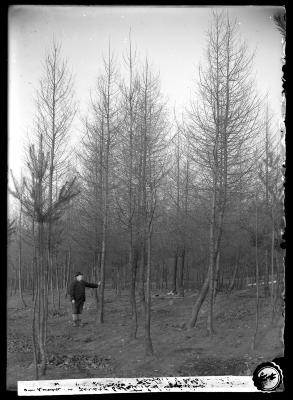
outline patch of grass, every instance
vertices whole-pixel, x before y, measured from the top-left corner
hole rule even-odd
[[[68,355],[62,354],[52,354],[48,359],[48,364],[57,367],[61,367],[66,369],[75,368],[77,367],[83,369],[105,369],[108,371],[112,371],[113,369],[112,363],[111,356],[105,357],[100,357],[96,355],[92,356],[88,356],[84,354],[77,354]]]

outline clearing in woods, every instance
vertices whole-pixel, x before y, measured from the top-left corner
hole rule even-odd
[[[47,344],[49,363],[46,376],[42,379],[64,379],[110,377],[231,375],[251,375],[259,363],[283,356],[283,319],[280,304],[274,324],[271,323],[271,313],[270,298],[260,297],[260,320],[255,352],[250,349],[255,325],[255,288],[233,291],[230,295],[220,293],[217,297],[215,307],[215,324],[216,334],[211,339],[206,332],[206,303],[202,308],[195,328],[188,330],[182,325],[189,319],[197,291],[187,291],[184,298],[175,298],[162,293],[152,298],[152,318],[151,331],[155,355],[151,357],[144,357],[144,334],[143,321],[140,317],[137,339],[129,341],[130,308],[128,295],[126,291],[117,297],[113,290],[106,290],[105,322],[102,326],[98,324],[94,298],[88,293],[83,316],[84,327],[74,327],[70,326],[71,316],[71,306],[68,298],[61,297],[61,308],[59,312],[49,316],[48,325],[48,339]],[[31,348],[31,331],[32,303],[30,295],[25,294],[27,309],[20,309],[17,297],[8,297],[7,348],[7,390],[16,390],[18,380],[34,380],[33,354]]]

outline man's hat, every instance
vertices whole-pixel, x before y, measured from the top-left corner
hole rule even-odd
[[[81,272],[77,272],[75,275],[75,277],[80,276],[78,275],[83,275],[83,273]]]

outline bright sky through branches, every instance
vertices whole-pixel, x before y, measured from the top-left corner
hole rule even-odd
[[[138,60],[143,61],[147,55],[154,69],[160,73],[162,91],[166,97],[171,112],[174,106],[178,115],[188,103],[196,84],[199,63],[204,63],[204,54],[206,46],[206,34],[211,16],[211,7],[141,7],[62,6],[12,6],[9,15],[9,166],[19,178],[21,168],[24,162],[23,147],[26,135],[31,129],[33,124],[35,91],[38,87],[45,55],[54,37],[62,43],[62,53],[67,59],[75,78],[75,90],[80,112],[72,128],[73,143],[78,143],[82,126],[78,117],[86,113],[90,90],[94,88],[96,80],[102,66],[102,55],[106,53],[109,39],[116,59],[119,71],[123,74],[122,63],[122,55],[127,49],[129,31],[131,27],[133,45],[137,48]],[[278,122],[281,115],[282,66],[281,62],[282,52],[281,36],[274,25],[273,15],[281,7],[249,6],[227,7],[230,17],[237,18],[242,38],[246,41],[251,52],[256,50],[254,66],[257,86],[262,96],[268,91],[270,104]]]

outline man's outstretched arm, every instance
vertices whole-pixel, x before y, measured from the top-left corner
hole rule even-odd
[[[98,287],[100,284],[100,282],[96,283],[98,284],[91,283],[84,281],[85,286],[91,288],[98,288]]]

